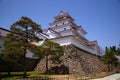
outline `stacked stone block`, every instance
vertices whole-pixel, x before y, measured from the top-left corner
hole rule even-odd
[[[60,67],[62,65],[66,66],[67,68],[68,66],[69,74],[82,75],[80,76],[91,75],[102,72],[103,70],[104,72],[105,66],[100,60],[99,57],[90,53],[80,49],[72,45],[67,45],[69,46],[64,46],[64,55],[60,58],[62,61],[62,63],[60,64],[52,64],[51,60],[50,62],[49,60],[49,69],[51,69],[51,68],[56,66]],[[35,70],[41,73],[44,73],[46,71],[45,66],[45,58],[41,60],[36,67]]]

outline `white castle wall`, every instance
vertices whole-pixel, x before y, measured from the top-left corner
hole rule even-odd
[[[66,45],[70,45],[71,43],[71,39],[69,38],[63,38],[59,39],[56,39],[50,40],[57,43],[61,45],[61,46]]]
[[[74,35],[75,35],[73,32],[69,31],[63,31],[65,32],[61,32],[59,33],[63,36]]]
[[[62,46],[67,45],[71,45],[69,44],[75,45],[75,46],[80,48],[93,54],[96,54],[94,49],[91,48],[86,45],[78,40],[72,37],[68,37],[66,38],[56,39],[50,40],[57,43],[61,45]]]
[[[60,26],[62,27],[57,27],[53,29],[57,32],[59,32],[65,30],[67,30],[71,28],[70,26]]]
[[[83,37],[86,35],[84,34],[79,30],[76,31]]]
[[[95,53],[94,49],[93,49],[89,47],[85,44],[74,38],[72,38],[71,41],[72,44],[80,48],[93,54],[95,54]]]

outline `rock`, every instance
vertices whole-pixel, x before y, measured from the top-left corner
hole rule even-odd
[[[62,61],[62,63],[60,64],[53,64],[49,59],[48,67],[49,65],[49,71],[53,73],[64,74],[64,73],[68,74],[68,73],[70,74],[81,75],[81,76],[94,74],[102,72],[104,69],[105,71],[105,66],[100,60],[98,56],[91,54],[72,45],[66,45],[68,46],[64,46],[64,55],[60,58]],[[46,71],[45,66],[45,58],[41,60],[38,64],[35,69],[35,71],[37,71],[41,73],[44,73]],[[60,67],[63,66],[65,67]]]

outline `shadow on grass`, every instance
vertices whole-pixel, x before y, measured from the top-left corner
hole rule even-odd
[[[11,75],[8,75],[7,72],[0,72],[0,80],[2,79],[3,80],[11,80],[22,79],[23,77],[23,72],[11,72]],[[27,78],[32,77],[30,78],[34,77],[32,78],[36,77],[40,77],[40,75],[47,75],[45,76],[49,75],[53,75],[51,74],[43,74],[45,73],[41,74],[39,72],[33,71],[28,71],[27,74]]]
[[[0,80],[12,80],[10,79],[15,80],[15,78],[22,78],[23,76],[23,74],[13,74],[9,75],[4,73],[5,74],[0,74]]]

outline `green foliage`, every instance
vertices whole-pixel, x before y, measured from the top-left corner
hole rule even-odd
[[[36,46],[32,44],[29,44],[30,47],[31,45],[30,51],[34,53],[33,57],[39,57],[39,59],[42,59],[44,56],[42,49],[42,47],[40,46]]]
[[[60,58],[63,54],[64,53],[63,48],[62,46],[61,46],[57,43],[47,40],[39,47],[41,54],[42,52],[43,56],[46,60],[46,73],[48,73],[48,61],[51,60],[53,60],[51,61],[55,64],[59,64],[61,62]],[[39,54],[40,53],[36,54],[39,55]]]
[[[33,50],[33,49],[37,48],[33,46],[36,46],[30,43],[34,41],[35,42],[36,42],[40,40],[37,36],[38,33],[41,32],[42,32],[41,27],[41,26],[32,21],[30,18],[23,16],[20,20],[12,24],[10,29],[11,29],[12,32],[11,33],[7,35],[4,45],[3,55],[3,59],[8,63],[6,64],[10,64],[9,66],[18,64],[17,65],[21,64],[22,60],[24,64],[24,72],[25,70],[25,55],[27,52],[27,50],[32,51],[36,53],[38,51]]]
[[[18,62],[17,60],[23,59],[20,57],[23,57],[24,51],[26,48],[27,45],[27,49],[31,49],[31,41],[38,41],[38,37],[37,39],[36,35],[38,32],[42,32],[41,27],[40,29],[40,25],[37,24],[30,19],[26,17],[21,17],[21,19],[13,24],[11,27],[11,29],[12,33],[8,34],[5,41],[4,46],[3,54],[4,52],[3,59],[6,60],[8,62],[14,62],[14,63]]]
[[[21,19],[13,24],[11,27],[11,31],[12,31],[17,34],[22,36],[22,38],[26,41],[27,40],[29,42],[35,41],[39,41],[39,39],[36,35],[40,32],[42,32],[41,26],[32,21],[30,18],[24,16],[22,17],[21,18]]]
[[[18,61],[18,60],[22,59],[23,53],[24,52],[22,48],[21,50],[19,43],[18,44],[16,43],[10,42],[12,43],[7,43],[9,44],[5,45],[3,52],[3,58],[6,62],[13,63],[17,63]]]
[[[3,57],[3,53],[0,53],[0,65],[4,64],[5,62],[2,57]]]
[[[43,48],[41,48],[43,53],[44,53],[44,56],[49,56],[50,54],[51,58],[49,59],[51,59],[53,63],[58,64],[61,62],[59,58],[63,55],[64,51],[63,52],[63,47],[61,46],[57,43],[50,41],[48,41],[48,40],[44,42],[41,47]]]
[[[22,48],[21,50],[22,44],[17,42],[18,41],[14,41],[16,40],[14,36],[13,38],[13,34],[11,34],[7,35],[7,36],[4,43],[4,47],[3,51],[2,62],[5,62],[0,64],[5,65],[9,68],[7,68],[8,72],[8,74],[9,76],[12,68],[12,67],[17,66],[15,67],[20,67],[23,59],[23,52],[24,52]]]
[[[116,55],[117,51],[115,46],[108,48],[106,46],[105,54],[102,58],[102,61],[109,66],[108,67],[108,68],[117,66],[118,64],[118,58],[116,58]]]
[[[28,50],[32,50],[33,47],[31,46],[35,46],[31,44],[32,41],[36,41],[36,43],[39,39],[35,36],[40,32],[42,32],[40,25],[37,24],[30,19],[31,18],[25,17],[21,17],[21,19],[13,24],[11,27],[11,29],[12,33],[8,34],[6,38],[4,46],[4,49],[3,53],[4,51],[4,56],[3,58],[11,59],[15,59],[16,61],[16,58],[20,57],[19,56],[24,54],[24,49],[26,49],[26,45]]]
[[[116,55],[120,56],[120,48],[118,48],[117,51]]]

